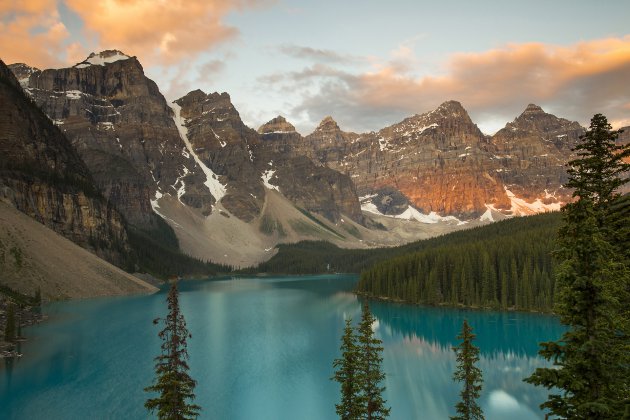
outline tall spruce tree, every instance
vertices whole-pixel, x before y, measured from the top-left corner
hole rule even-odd
[[[178,295],[177,283],[173,282],[167,298],[169,312],[165,319],[156,318],[153,324],[164,323],[164,328],[158,335],[162,342],[160,355],[155,358],[155,369],[156,377],[152,385],[144,389],[146,392],[159,393],[157,397],[148,399],[145,403],[145,407],[151,412],[157,411],[158,418],[162,420],[180,420],[196,418],[201,408],[191,402],[195,399],[194,388],[197,382],[188,375],[189,368],[188,363],[187,340],[192,335],[188,332],[184,317],[180,310]]]
[[[456,404],[456,412],[459,414],[449,419],[456,420],[480,420],[484,419],[482,410],[477,402],[481,392],[483,380],[481,371],[476,365],[479,360],[479,349],[472,343],[476,336],[472,332],[472,328],[464,319],[461,334],[456,338],[463,341],[458,345],[453,347],[458,365],[453,377],[454,381],[463,382],[463,387],[460,393],[461,401]]]
[[[620,199],[617,189],[628,181],[627,172],[630,168],[623,160],[630,155],[630,146],[616,146],[617,131],[612,131],[604,115],[596,114],[591,121],[590,128],[575,149],[579,157],[569,163],[569,180],[566,186],[575,189],[573,194],[576,200],[563,208],[564,223],[559,232],[558,249],[555,253],[561,264],[556,271],[557,295],[555,311],[569,328],[559,341],[542,343],[539,353],[554,364],[549,368],[539,368],[525,381],[561,392],[551,394],[541,406],[560,418],[577,419],[621,419],[630,404],[630,336],[628,315],[630,279],[630,266],[619,245],[620,238],[614,227],[619,218],[615,213],[616,204]]]
[[[341,358],[335,360],[333,366],[336,370],[334,376],[330,378],[340,383],[341,391],[341,402],[336,405],[336,412],[341,420],[357,420],[362,419],[366,412],[364,405],[362,405],[361,386],[361,382],[359,376],[359,371],[360,355],[355,332],[351,319],[346,319],[345,324],[344,333],[341,340],[341,345],[340,349],[342,353]]]
[[[385,379],[385,375],[381,368],[382,358],[381,353],[383,349],[381,340],[375,337],[372,329],[375,319],[371,312],[366,301],[363,306],[361,322],[358,327],[358,339],[360,356],[359,361],[359,379],[362,390],[361,401],[365,408],[365,414],[363,418],[369,420],[378,420],[387,418],[389,416],[390,408],[386,407],[386,402],[382,395],[386,387],[380,385]]]

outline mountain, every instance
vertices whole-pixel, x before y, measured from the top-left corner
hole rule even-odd
[[[571,158],[571,149],[584,130],[579,124],[546,113],[537,105],[529,105],[523,113],[492,137],[484,135],[472,121],[460,102],[448,101],[432,111],[411,117],[376,132],[361,134],[343,132],[332,118],[326,117],[313,133],[305,137],[302,142],[293,141],[298,152],[309,156],[313,161],[351,175],[362,201],[362,208],[371,213],[421,220],[441,220],[451,217],[468,220],[480,217],[489,220],[513,215],[528,214],[557,209],[571,197],[561,186],[566,180],[565,163]]]
[[[74,148],[63,134],[35,104],[25,96],[17,80],[9,69],[0,60],[0,199],[10,203],[19,210],[83,247],[120,266],[127,264],[130,248],[123,218],[96,188],[90,171]]]
[[[548,114],[531,103],[522,114],[493,136],[483,135],[460,102],[450,100],[425,113],[415,115],[377,131],[366,133],[345,132],[331,116],[324,118],[313,132],[304,137],[281,115],[254,130],[245,125],[227,93],[207,93],[197,89],[169,104],[153,81],[146,77],[139,61],[115,49],[93,54],[71,68],[39,70],[22,63],[10,66],[22,87],[69,139],[106,199],[125,217],[131,227],[152,238],[165,234],[163,220],[177,237],[181,249],[193,257],[241,267],[269,259],[277,244],[308,240],[327,240],[343,247],[389,246],[513,216],[559,209],[571,196],[561,185],[566,180],[565,163],[572,158],[571,149],[584,130],[579,124]]]
[[[492,138],[492,142],[497,148],[496,158],[500,160],[500,166],[497,171],[501,181],[512,193],[528,202],[539,200],[545,204],[559,202],[567,202],[572,194],[561,186],[567,181],[565,165],[572,157],[571,149],[576,145],[579,137],[586,132],[579,124],[544,112],[539,106],[530,103],[521,115],[497,132]]]
[[[179,199],[203,211],[209,211],[211,197],[201,193],[204,178],[182,144],[170,108],[154,82],[145,77],[142,67],[136,58],[114,50],[90,55],[85,61],[69,68],[24,72],[25,65],[9,66],[23,77],[22,85],[33,100],[64,133],[87,165],[90,173],[105,196],[125,217],[131,224],[146,230],[155,229],[157,222],[151,202],[159,185],[162,190],[177,194],[185,183],[186,191]]]
[[[321,239],[330,234],[320,224],[337,224],[344,220],[361,226],[364,222],[354,184],[348,176],[314,163],[304,156],[288,156],[270,147],[260,134],[243,124],[227,93],[204,93],[198,89],[171,103],[167,102],[154,82],[146,77],[138,60],[115,49],[92,54],[85,60],[70,68],[38,70],[21,63],[11,66],[28,95],[68,137],[103,194],[133,227],[149,235],[161,235],[159,217],[166,221],[177,235],[181,248],[190,255],[227,264],[247,264],[265,257],[277,242],[286,240]],[[290,229],[287,225],[296,224],[295,220],[275,220],[284,225],[284,234],[265,235],[259,227],[269,217],[265,214],[269,193],[274,190],[274,197],[295,208],[301,229]]]

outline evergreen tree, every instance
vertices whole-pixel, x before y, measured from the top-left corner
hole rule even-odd
[[[5,329],[5,335],[4,340],[7,342],[13,342],[16,338],[16,328],[15,309],[15,305],[11,303],[8,303],[7,306],[6,322]]]
[[[145,407],[151,412],[157,411],[158,418],[166,420],[180,420],[196,418],[200,410],[199,406],[187,401],[195,398],[193,391],[196,383],[188,374],[189,367],[187,361],[188,357],[187,346],[187,339],[191,337],[187,329],[185,320],[179,306],[177,283],[173,282],[167,298],[169,312],[166,319],[155,318],[154,323],[164,322],[164,328],[158,335],[162,341],[161,354],[155,358],[155,369],[156,377],[153,384],[145,389],[146,392],[155,392],[160,395],[145,402]]]
[[[358,337],[360,357],[359,362],[359,382],[362,388],[362,402],[365,408],[365,419],[370,420],[375,420],[384,419],[388,417],[390,410],[382,396],[385,387],[379,385],[385,379],[385,375],[381,369],[382,358],[381,353],[383,349],[381,345],[382,341],[374,337],[372,327],[375,321],[374,317],[371,313],[366,301],[363,306],[362,317],[361,321],[358,327]]]
[[[539,353],[555,365],[550,368],[539,368],[525,381],[551,389],[561,390],[560,394],[550,394],[548,399],[541,407],[562,418],[607,419],[621,419],[630,403],[630,335],[628,315],[630,278],[630,269],[627,258],[619,258],[618,237],[612,229],[614,203],[619,200],[617,189],[629,180],[622,174],[630,168],[622,159],[630,155],[630,147],[614,145],[619,132],[613,131],[604,116],[597,114],[592,118],[590,128],[576,148],[578,158],[570,163],[568,187],[575,188],[574,195],[578,200],[563,207],[564,224],[559,232],[557,256],[561,262],[556,274],[557,288],[556,310],[562,322],[570,328],[559,341],[542,343]]]
[[[336,412],[341,420],[357,420],[363,418],[366,412],[365,408],[362,404],[361,385],[359,378],[359,371],[360,355],[356,335],[351,323],[352,319],[347,319],[345,325],[344,334],[342,337],[340,349],[342,353],[341,358],[335,360],[333,366],[336,370],[334,376],[330,378],[340,383],[341,389],[341,402],[336,405]]]
[[[463,341],[457,346],[453,347],[458,364],[457,369],[453,376],[454,381],[463,382],[463,388],[460,393],[461,401],[456,404],[456,410],[458,415],[450,418],[453,420],[480,420],[484,419],[482,410],[477,402],[482,388],[482,371],[475,365],[479,360],[479,349],[472,343],[476,336],[472,332],[472,327],[464,320],[461,333],[457,338]]]

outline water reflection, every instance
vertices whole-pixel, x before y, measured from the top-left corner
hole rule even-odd
[[[337,384],[331,381],[333,359],[339,356],[339,341],[346,318],[360,321],[360,303],[351,291],[357,279],[352,276],[246,279],[182,283],[180,302],[193,337],[189,343],[191,374],[198,380],[197,401],[204,409],[200,418],[294,420],[335,419],[334,405],[339,393]],[[29,329],[23,358],[10,366],[0,367],[0,417],[8,419],[61,419],[95,417],[142,419],[148,417],[142,405],[146,397],[142,390],[152,379],[153,359],[160,346],[151,320],[165,311],[164,291],[158,295],[61,303],[46,308],[52,320]],[[378,321],[375,326],[376,333],[384,342],[384,369],[387,375],[386,397],[391,407],[391,420],[445,419],[454,414],[453,406],[458,399],[459,385],[450,380],[456,366],[452,349],[464,318],[468,319],[478,336],[484,380],[484,390],[481,401],[488,420],[509,418],[513,420],[542,418],[537,406],[544,398],[543,392],[521,381],[542,362],[536,357],[537,341],[557,338],[562,330],[554,318],[525,314],[476,312],[372,302],[371,307]]]

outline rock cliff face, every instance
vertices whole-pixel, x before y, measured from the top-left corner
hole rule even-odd
[[[336,223],[343,213],[361,224],[363,219],[354,186],[349,177],[328,168],[317,166],[306,157],[284,152],[291,149],[291,144],[300,138],[292,126],[280,117],[265,125],[257,132],[244,125],[226,92],[206,94],[200,91],[193,91],[174,103],[181,108],[180,113],[187,137],[197,158],[206,165],[217,185],[222,206],[238,218],[248,222],[259,216],[265,202],[265,189],[275,189],[299,207],[310,212],[317,213]]]
[[[501,162],[496,171],[501,182],[515,194],[529,201],[541,199],[551,203],[555,199],[564,202],[570,199],[570,192],[561,187],[567,180],[565,165],[571,158],[572,154],[571,150],[576,144],[579,138],[586,131],[576,122],[572,122],[546,113],[538,106],[530,104],[520,116],[500,130],[491,139],[497,150],[496,158]]]
[[[98,186],[117,209],[121,211],[130,223],[143,228],[151,228],[156,216],[150,204],[157,190],[174,194],[189,205],[204,209],[209,207],[212,200],[203,193],[203,176],[181,142],[171,111],[155,83],[144,76],[143,70],[136,58],[127,56],[117,51],[106,51],[100,54],[93,54],[84,61],[70,68],[30,71],[23,65],[11,68],[22,77],[22,84],[35,102],[68,137],[87,165]]]
[[[223,209],[247,223],[259,216],[265,201],[265,185],[277,187],[283,183],[282,193],[298,206],[308,211],[319,213],[333,221],[340,219],[342,213],[358,221],[363,218],[353,185],[349,178],[328,168],[318,167],[307,159],[287,158],[256,132],[243,124],[227,93],[206,94],[198,89],[168,105],[155,83],[146,77],[139,62],[119,51],[111,50],[91,55],[84,61],[70,68],[39,71],[22,64],[11,66],[30,96],[71,140],[105,195],[125,216],[130,223],[144,229],[151,229],[159,209],[160,198],[167,194],[177,198],[180,203],[207,216],[220,200]]]
[[[442,216],[452,215],[464,219],[476,218],[490,209],[507,214],[523,214],[559,208],[571,195],[560,186],[566,181],[565,163],[570,159],[571,149],[584,130],[579,124],[546,113],[537,105],[529,105],[521,115],[492,137],[485,136],[471,120],[467,112],[459,102],[447,101],[433,111],[411,117],[377,132],[359,134],[343,132],[332,118],[326,117],[313,133],[305,137],[302,142],[285,140],[284,144],[294,144],[292,151],[308,156],[315,162],[345,173],[352,177],[365,209],[388,215],[403,215],[410,205],[426,214],[435,213]]]
[[[96,187],[88,169],[63,133],[24,94],[18,82],[9,69],[0,60],[0,197],[18,209],[83,247],[112,262],[122,266],[129,251],[126,230],[121,216],[102,196]]]

